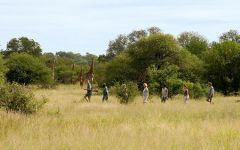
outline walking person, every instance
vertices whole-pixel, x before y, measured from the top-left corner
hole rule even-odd
[[[189,91],[186,85],[184,85],[183,88],[183,92],[184,98],[183,96],[184,102],[185,103],[187,103],[189,99]]]
[[[146,104],[148,102],[149,92],[148,88],[147,83],[144,83],[143,86],[144,86],[143,95],[143,103]]]
[[[161,102],[164,103],[165,103],[168,98],[168,90],[165,84],[162,89],[161,96]]]
[[[85,94],[84,99],[88,102],[90,102],[92,94],[92,86],[89,80],[87,80],[87,90],[86,88],[87,91],[86,96]]]
[[[103,87],[103,95],[102,102],[106,101],[107,102],[108,102],[108,98],[109,94],[108,88],[104,82]]]
[[[121,101],[119,102],[127,104],[128,102],[128,100],[129,96],[126,84],[122,84],[120,95],[121,99]]]
[[[215,93],[214,88],[211,82],[209,82],[208,85],[209,89],[208,93],[207,100],[210,104],[214,104],[212,101],[213,95],[214,97],[214,91]]]

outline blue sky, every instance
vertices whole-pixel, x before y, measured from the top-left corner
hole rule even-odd
[[[217,40],[222,33],[231,29],[235,29],[239,30],[240,24],[240,2],[237,0],[203,0],[199,1],[189,0],[105,0],[28,0],[0,0],[0,49],[4,49],[8,41],[15,37],[25,36],[31,38],[40,43],[44,52],[69,51],[84,54],[88,52],[95,54],[105,54],[108,44],[108,42],[120,34],[126,34],[134,30],[147,28],[152,26],[156,26],[163,30],[163,32],[172,34],[176,36],[184,31],[194,31],[198,32],[204,36],[210,41]]]

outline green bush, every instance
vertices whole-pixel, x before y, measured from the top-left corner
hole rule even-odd
[[[2,56],[0,53],[0,84],[2,84],[5,80],[5,75],[6,67],[4,65],[4,59],[3,61]]]
[[[183,85],[186,85],[187,86],[189,90],[189,94],[191,98],[198,99],[198,98],[206,96],[206,93],[207,89],[203,87],[200,83],[195,83],[184,81],[183,81],[180,79],[170,79],[167,81],[167,85],[169,89],[169,96],[178,95],[176,94],[181,94],[183,93],[182,88],[183,90]]]
[[[46,85],[53,84],[52,74],[50,69],[46,67],[46,65],[39,60],[39,59],[28,54],[23,54],[25,53],[18,54],[16,53],[11,55],[6,64],[7,64],[8,70],[6,74],[8,81],[12,82],[16,82],[21,84],[25,84],[26,85],[31,84]]]
[[[57,81],[60,83],[66,84],[70,84],[77,81],[78,76],[75,75],[77,74],[73,71],[72,71],[71,67],[65,66],[66,65],[62,65],[58,67],[57,66],[56,71]]]
[[[138,95],[139,95],[138,87],[136,83],[132,82],[125,82],[127,83],[123,83],[126,85],[127,89],[128,98],[126,101],[126,99],[122,92],[123,86],[123,85],[118,84],[120,83],[115,83],[115,85],[111,88],[111,92],[116,95],[119,99],[120,103],[126,103],[133,102],[135,97]]]
[[[167,82],[169,79],[169,83],[168,84],[171,85],[175,83],[170,83],[171,80],[175,79],[177,80],[178,67],[176,65],[172,65],[166,64],[166,66],[158,69],[156,66],[152,66],[147,69],[147,83],[149,83],[149,87],[151,90],[150,89],[150,94],[160,94],[161,90],[161,88],[165,85],[167,85]]]
[[[47,102],[46,98],[40,101],[38,101],[34,98],[34,94],[23,86],[16,83],[12,83],[14,84],[9,84],[1,85],[0,88],[0,108],[3,108],[7,110],[8,111],[13,111],[29,114],[33,113],[37,111]]]
[[[149,94],[152,95],[160,95],[161,93],[161,89],[163,85],[163,84],[160,83],[160,84],[157,82],[152,82],[154,83],[149,83],[149,88],[148,86],[149,90]]]
[[[195,83],[194,85],[193,83],[192,91],[193,95],[192,93],[192,97],[196,99],[202,97],[206,96],[207,94],[207,90],[205,86],[205,88],[199,83]]]
[[[182,93],[183,81],[181,79],[177,79],[173,78],[168,80],[167,81],[167,85],[169,92],[169,97],[173,96],[174,95],[178,95],[176,94]]]

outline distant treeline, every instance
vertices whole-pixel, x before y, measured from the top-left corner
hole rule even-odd
[[[240,34],[235,30],[231,30],[220,35],[218,41],[209,42],[206,38],[195,32],[184,32],[176,37],[170,34],[163,33],[158,27],[152,27],[145,30],[137,30],[125,35],[121,34],[115,39],[109,42],[109,45],[105,55],[96,56],[91,54],[82,55],[69,52],[43,53],[39,44],[33,40],[25,37],[11,39],[8,43],[6,50],[1,51],[2,55],[0,59],[0,82],[6,81],[11,82],[17,82],[23,84],[42,84],[46,85],[56,83],[74,83],[78,81],[78,78],[81,68],[86,72],[93,57],[95,61],[94,78],[94,82],[101,86],[104,83],[110,86],[123,83],[135,83],[140,90],[144,82],[149,83],[150,92],[156,94],[160,93],[160,89],[164,84],[168,86],[171,96],[181,92],[183,84],[187,85],[190,90],[190,94],[194,97],[204,96],[207,82],[212,82],[216,90],[226,95],[233,94],[239,94],[240,84]]]
[[[14,38],[10,40],[7,44],[6,50],[1,50],[0,61],[0,82],[6,81],[11,82],[15,82],[26,85],[30,84],[34,84],[39,85],[45,87],[50,87],[58,83],[68,84],[72,83],[76,83],[78,80],[80,71],[87,72],[89,68],[89,65],[93,59],[97,60],[98,56],[88,53],[86,55],[82,55],[78,53],[60,51],[55,53],[43,53],[39,43],[33,40],[26,37],[21,37],[19,38]]]

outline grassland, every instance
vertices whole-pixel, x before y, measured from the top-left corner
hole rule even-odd
[[[27,116],[22,114],[14,113],[7,113],[2,110],[0,112],[0,150],[79,150],[124,150],[149,150],[153,149],[164,150],[199,150],[236,150],[240,149],[240,97],[228,97],[218,96],[214,98],[215,104],[211,105],[203,100],[196,101],[191,99],[188,104],[184,104],[181,96],[173,98],[165,104],[161,104],[158,97],[152,97],[151,103],[143,106],[141,97],[137,97],[134,103],[127,105],[120,105],[115,97],[111,96],[109,103],[102,103],[100,94],[93,96],[91,103],[82,102],[84,91],[75,86],[61,86],[56,89],[50,90],[35,90],[36,97],[40,98],[43,94],[50,100],[41,111],[36,114]]]

